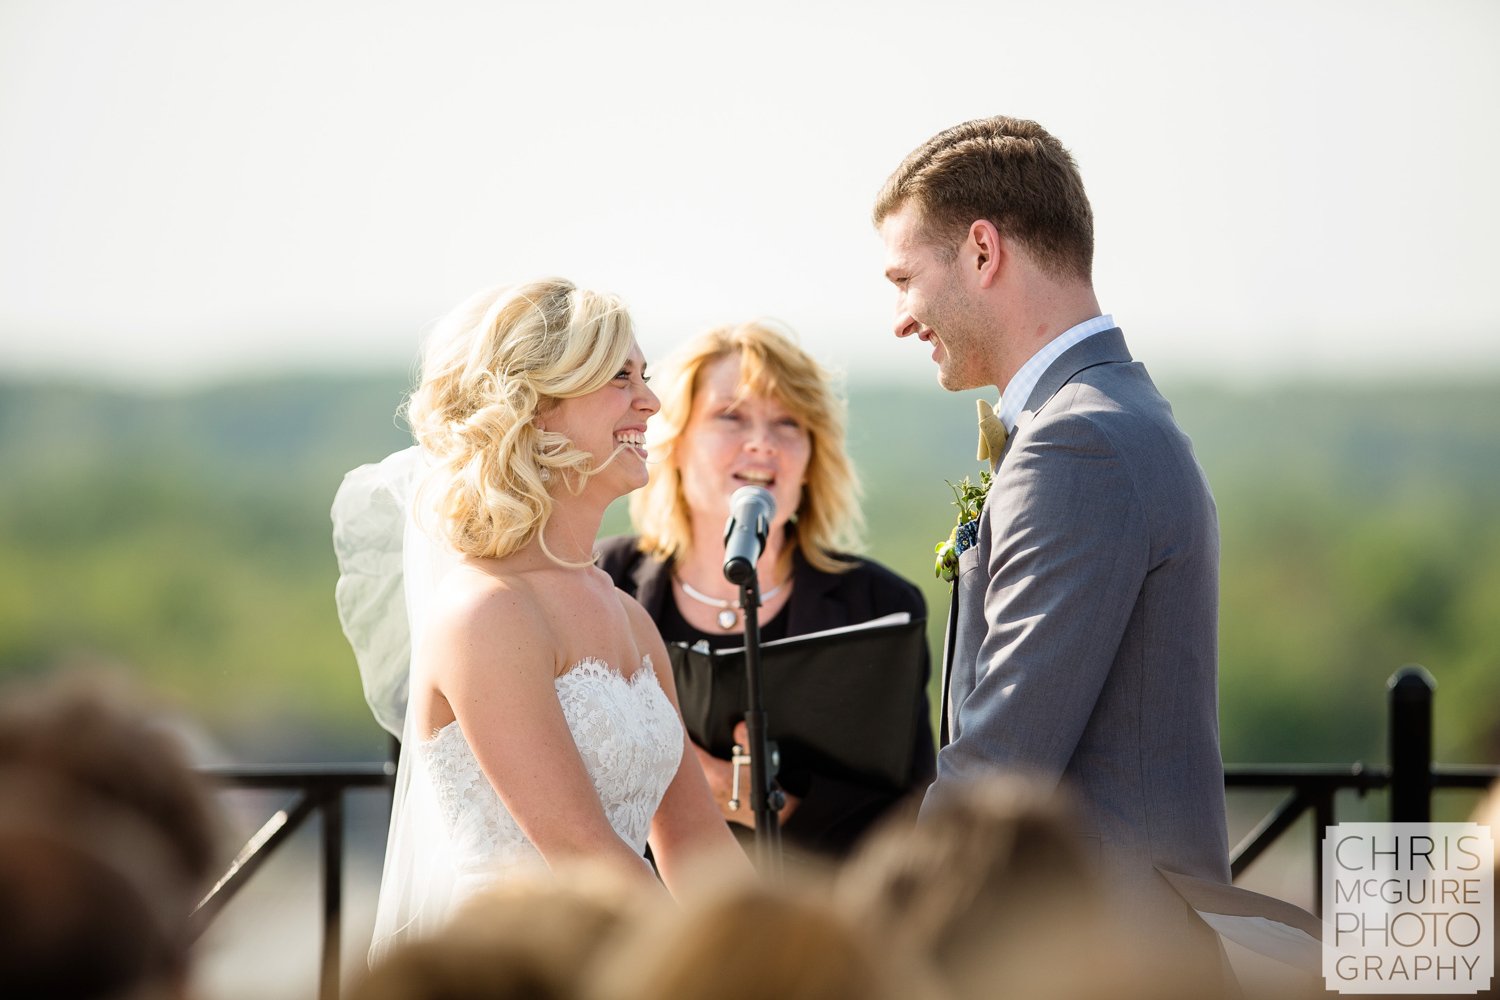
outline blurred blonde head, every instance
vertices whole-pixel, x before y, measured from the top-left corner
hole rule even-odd
[[[434,328],[425,348],[420,385],[409,400],[406,415],[416,439],[434,463],[420,490],[420,509],[435,522],[427,528],[465,556],[499,558],[513,553],[541,535],[556,502],[551,490],[560,484],[575,494],[615,455],[601,463],[561,434],[540,429],[534,419],[560,400],[585,395],[606,385],[622,366],[635,340],[631,319],[618,297],[578,288],[564,279],[552,278],[485,291],[458,306]]]
[[[906,817],[894,817],[869,836],[841,874],[837,894],[849,911],[883,937],[900,938],[946,965],[968,953],[983,953],[1037,921],[1044,911],[1086,912],[1099,889],[1097,875],[1071,830],[1072,816],[1047,789],[1007,775],[997,775],[962,786],[960,790],[934,802],[916,826]]]
[[[1492,784],[1477,807],[1471,821],[1480,824],[1490,826],[1492,833],[1492,839],[1500,835],[1500,780]],[[1497,851],[1493,860],[1500,871],[1500,851]]]
[[[850,919],[893,951],[933,968],[955,1000],[1043,996],[1060,1000],[1213,1000],[1220,997],[1217,960],[1201,966],[1196,955],[1179,951],[1177,943],[1153,937],[1150,925],[1121,925],[1110,904],[1108,884],[1077,831],[1079,822],[1065,795],[1011,774],[996,773],[967,783],[924,805],[921,823],[913,824],[910,817],[893,816],[869,836],[839,874],[834,898]]]
[[[925,971],[890,963],[886,955],[829,904],[826,894],[761,884],[741,884],[694,900],[655,926],[643,926],[619,940],[611,956],[600,964],[590,997],[596,1000],[756,1000],[763,997],[796,1000],[917,1000],[933,997]]]
[[[692,541],[692,516],[683,493],[677,447],[687,427],[704,368],[724,357],[740,356],[740,398],[759,397],[776,400],[807,429],[811,447],[802,496],[795,513],[795,540],[806,562],[821,570],[836,573],[849,567],[834,554],[857,548],[861,523],[856,475],[845,449],[846,405],[834,389],[833,377],[783,331],[765,321],[716,328],[691,340],[663,364],[656,384],[662,406],[651,427],[652,468],[648,485],[631,497],[630,512],[644,551],[666,561],[685,553]]]
[[[652,918],[656,911],[641,896],[638,886],[603,866],[586,863],[548,873],[508,880],[465,902],[441,934],[401,944],[356,985],[352,1000],[576,1000],[601,951],[635,919]]]

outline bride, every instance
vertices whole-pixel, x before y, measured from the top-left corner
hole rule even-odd
[[[665,648],[649,616],[592,563],[592,547],[607,505],[646,482],[644,435],[647,418],[659,409],[628,314],[616,298],[550,279],[479,294],[434,328],[407,415],[418,445],[405,459],[415,465],[404,553],[411,654],[401,761],[372,949],[377,959],[402,937],[433,931],[466,896],[521,869],[589,859],[653,887],[658,877],[643,854],[648,838],[662,883],[677,892],[691,854],[734,846],[698,767],[681,767],[685,738]]]

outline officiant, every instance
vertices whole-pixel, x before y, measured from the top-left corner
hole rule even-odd
[[[900,612],[924,619],[926,606],[918,587],[880,564],[851,554],[861,525],[856,476],[845,450],[845,404],[834,389],[830,375],[784,331],[765,321],[717,328],[692,340],[664,364],[653,385],[662,403],[648,434],[650,483],[630,498],[631,519],[638,534],[607,539],[598,546],[599,565],[652,615],[665,640],[719,649],[744,645],[744,617],[737,587],[723,576],[724,534],[731,494],[745,485],[764,486],[776,499],[776,516],[757,567],[762,601],[759,618],[763,642],[856,624]],[[919,655],[923,694],[916,699],[906,780],[900,787],[820,766],[791,746],[783,747],[777,779],[787,799],[779,815],[786,846],[793,851],[836,856],[846,854],[860,835],[908,792],[924,790],[934,775],[934,746],[925,689],[930,669],[925,642]],[[694,743],[692,747],[727,821],[741,834],[754,827],[745,767],[738,803],[733,798],[733,765]],[[849,702],[871,697],[883,676],[872,670],[866,691],[848,690]]]

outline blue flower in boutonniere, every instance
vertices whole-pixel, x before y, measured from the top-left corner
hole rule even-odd
[[[953,504],[959,511],[955,525],[947,539],[935,546],[935,575],[949,582],[956,580],[959,556],[976,543],[978,534],[978,518],[992,481],[991,472],[980,473],[980,482],[976,485],[967,477],[957,484],[951,482],[947,484],[954,494]]]

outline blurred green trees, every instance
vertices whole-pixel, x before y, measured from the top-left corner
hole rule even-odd
[[[287,760],[379,755],[385,746],[362,701],[353,659],[340,633],[331,597],[336,570],[329,542],[328,505],[344,471],[407,443],[397,418],[401,378],[287,378],[148,397],[67,384],[0,384],[0,677],[82,663],[129,669],[192,712],[242,760]],[[1302,385],[1239,393],[1201,384],[1164,386],[1214,485],[1222,529],[1221,712],[1225,759],[1233,762],[1383,758],[1385,678],[1404,662],[1422,662],[1438,679],[1437,751],[1445,760],[1489,761],[1500,753],[1500,382],[1407,387]],[[920,583],[930,602],[930,636],[939,648],[947,588],[932,577],[932,546],[953,523],[945,480],[975,474],[972,394],[953,396],[936,388],[856,386],[851,395],[850,447],[863,477],[870,553]],[[616,509],[605,528],[625,530],[624,510]]]

